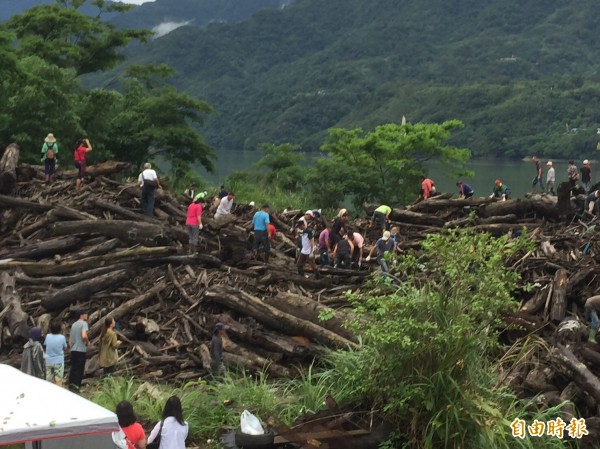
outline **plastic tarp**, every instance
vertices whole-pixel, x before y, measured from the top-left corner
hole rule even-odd
[[[81,445],[86,440],[81,438],[85,436],[94,441],[100,438],[108,442],[112,441],[112,432],[119,430],[117,416],[110,411],[50,382],[30,376],[8,365],[0,364],[0,435],[0,446],[31,441],[52,440],[52,447],[70,447],[78,439],[81,448],[95,446]],[[62,438],[67,438],[62,445],[55,444]]]

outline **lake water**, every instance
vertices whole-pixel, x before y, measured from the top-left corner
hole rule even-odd
[[[475,191],[475,196],[485,196],[491,194],[496,179],[500,179],[504,184],[510,187],[513,198],[522,197],[533,189],[531,183],[535,173],[534,162],[510,159],[478,159],[470,162],[465,166],[476,174],[473,178],[462,178],[464,182],[471,185]],[[198,168],[198,173],[213,184],[218,185],[233,171],[248,168],[258,160],[260,156],[258,152],[244,151],[219,151],[215,174],[208,174],[203,168]],[[435,181],[437,190],[441,192],[458,192],[455,184],[458,179],[452,173],[452,167],[433,161],[425,164],[430,178]],[[566,170],[567,166],[567,161],[552,160],[556,173],[556,185],[567,180]],[[545,160],[543,160],[544,174],[544,182],[546,175]],[[576,165],[580,166],[582,161],[576,161]],[[592,162],[592,171],[594,167]]]

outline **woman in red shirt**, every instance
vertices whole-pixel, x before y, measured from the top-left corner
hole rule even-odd
[[[87,138],[83,138],[85,139],[80,139],[77,143],[77,147],[74,153],[75,167],[79,170],[78,174],[78,178],[76,182],[76,189],[80,189],[81,182],[85,174],[86,164],[86,153],[92,150],[92,146]]]
[[[145,449],[147,442],[145,433],[140,423],[137,422],[137,419],[134,413],[132,404],[127,401],[121,401],[116,408],[116,414],[118,418],[119,425],[126,437],[128,449]]]

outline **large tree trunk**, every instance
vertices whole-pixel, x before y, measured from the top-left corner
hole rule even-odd
[[[92,165],[86,167],[86,174],[93,176],[100,176],[112,174],[128,170],[131,170],[131,164],[126,162],[114,161],[111,160],[96,164]],[[70,170],[62,171],[58,173],[58,178],[75,178],[78,174],[78,169],[72,169]]]
[[[128,219],[147,222],[156,224],[160,225],[161,221],[143,214],[139,211],[140,212],[134,212],[130,210],[113,203],[106,202],[101,200],[97,198],[92,198],[89,200],[89,204],[98,208],[108,210],[119,215]]]
[[[389,218],[394,221],[404,223],[424,225],[438,227],[442,227],[445,223],[443,219],[431,215],[393,208]],[[363,208],[368,217],[371,217],[373,213],[378,206],[376,205],[364,203]]]
[[[87,300],[96,293],[106,290],[113,290],[117,288],[126,281],[132,278],[132,273],[128,270],[120,270],[111,272],[86,280],[82,281],[46,295],[42,301],[41,305],[48,311],[63,309],[81,299]]]
[[[82,241],[82,239],[78,237],[62,237],[35,243],[33,243],[22,247],[12,248],[8,248],[0,251],[0,259],[8,258],[15,259],[39,259],[57,254],[60,254],[71,251],[80,245]]]
[[[15,197],[0,194],[0,207],[16,208],[21,209],[28,209],[33,211],[42,212],[46,211],[51,210],[54,206],[50,204],[44,204]]]
[[[17,179],[16,169],[19,159],[19,146],[15,143],[11,143],[5,150],[3,155],[0,159],[0,194],[8,194],[12,192],[16,185]]]
[[[2,305],[2,309],[10,308],[7,319],[10,333],[13,339],[18,338],[25,340],[28,338],[28,314],[23,311],[20,297],[15,287],[15,278],[4,271],[0,276],[0,304]]]
[[[344,348],[349,347],[356,347],[356,344],[345,338],[339,335],[313,323],[295,317],[267,304],[260,299],[245,292],[226,286],[213,286],[205,295],[207,299],[224,305],[245,314],[270,327],[278,330],[288,335],[304,335],[310,338],[316,339],[328,344]]]
[[[570,349],[559,344],[556,344],[551,353],[553,359],[560,365],[566,368],[572,375],[574,382],[582,389],[594,398],[596,402],[600,403],[600,381],[584,364],[580,362]]]

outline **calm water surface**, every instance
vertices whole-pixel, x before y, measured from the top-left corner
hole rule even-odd
[[[496,179],[500,179],[505,184],[510,187],[513,197],[522,197],[533,188],[531,183],[535,173],[535,165],[530,161],[526,161],[510,159],[498,159],[490,160],[478,159],[468,163],[467,168],[475,173],[474,178],[462,178],[464,182],[468,183],[474,188],[476,196],[485,196],[491,194]],[[215,174],[208,174],[202,168],[198,168],[198,173],[215,185],[222,182],[224,178],[234,171],[246,168],[255,163],[260,157],[259,152],[241,151],[226,151],[220,150],[218,154]],[[453,173],[453,167],[436,162],[431,162],[426,164],[430,177],[434,180],[438,191],[443,192],[457,192],[455,184],[458,179]],[[567,166],[567,161],[552,160],[556,171],[556,185],[567,180],[566,170]],[[545,183],[546,170],[545,166],[546,160],[542,160]],[[593,179],[599,179],[594,175],[595,168],[592,161]],[[582,161],[575,161],[579,167]]]

